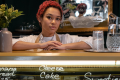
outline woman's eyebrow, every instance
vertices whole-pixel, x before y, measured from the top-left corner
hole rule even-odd
[[[48,13],[47,15],[54,16],[52,14]],[[62,16],[58,16],[56,17],[60,17]]]
[[[47,15],[53,15],[49,13],[48,13]]]

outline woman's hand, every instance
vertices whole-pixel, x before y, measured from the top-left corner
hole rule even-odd
[[[48,46],[57,47],[62,45],[62,43],[58,41],[47,41],[49,42],[41,43],[40,44],[40,48],[43,49],[47,48]]]
[[[80,42],[73,43],[63,44],[59,46],[49,46],[43,49],[47,50],[56,49],[62,50],[69,49],[91,49],[92,47],[85,42],[84,41],[80,41]]]
[[[48,47],[49,46],[57,47],[62,45],[62,43],[57,41],[50,41],[43,43],[33,43],[27,42],[19,41],[15,43],[12,47],[13,50],[23,50],[36,49],[43,49]]]
[[[63,45],[52,48],[54,49],[65,50],[66,49],[66,45],[64,43]]]
[[[55,47],[56,46],[49,46],[43,49],[46,50],[50,50],[54,49],[65,50],[66,48],[65,44],[63,44],[63,45]]]

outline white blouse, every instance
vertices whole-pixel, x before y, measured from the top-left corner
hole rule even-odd
[[[94,38],[90,37],[80,37],[76,35],[62,34],[58,34],[59,37],[62,44],[73,43],[83,41],[92,47],[93,47],[92,43],[92,39]],[[29,35],[31,36],[26,36],[22,38],[16,39],[13,38],[12,41],[12,45],[14,45],[17,41],[21,41],[28,42],[35,43],[36,38],[37,40],[38,35]],[[40,39],[39,42],[41,43],[49,41],[56,41],[56,35],[55,35],[51,37],[43,37],[43,35],[40,35]]]

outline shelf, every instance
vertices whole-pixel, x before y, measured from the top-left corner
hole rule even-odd
[[[108,31],[108,27],[95,27],[91,28],[60,28],[56,31],[59,33],[66,32],[90,32],[99,30],[102,31]]]

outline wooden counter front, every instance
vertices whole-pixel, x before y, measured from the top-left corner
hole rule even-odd
[[[85,52],[82,50],[52,50],[48,51],[41,51],[37,52],[29,51],[21,51],[5,52],[0,52],[0,60],[120,60],[120,53],[103,53],[89,52]]]

